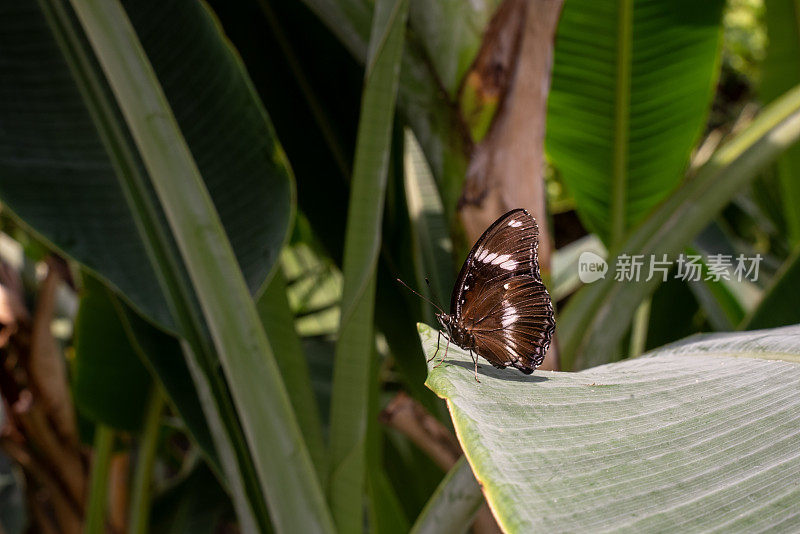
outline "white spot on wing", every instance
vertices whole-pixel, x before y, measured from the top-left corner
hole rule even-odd
[[[508,290],[509,286],[509,283],[505,283],[503,287],[506,290]]]
[[[497,254],[495,253],[490,253],[492,254],[488,254],[484,259],[483,257],[480,261],[487,263],[493,263],[493,261],[497,256]]]
[[[503,254],[505,255],[501,255],[497,256],[491,260],[491,264],[496,265],[498,265],[504,262],[505,262],[511,258],[511,256],[507,254]],[[488,257],[487,257],[486,261],[488,262],[490,261]]]
[[[499,267],[503,269],[508,270],[510,271],[515,269],[517,265],[517,262],[513,260],[509,260],[499,264]]]
[[[476,260],[479,261],[484,261],[484,260],[488,254],[488,250],[486,249],[484,249],[477,255]]]
[[[511,227],[518,227],[522,226],[522,222],[515,219],[513,219],[507,224]]]
[[[514,307],[508,306],[510,307],[506,308],[501,322],[503,327],[506,328],[513,324],[519,318]]]

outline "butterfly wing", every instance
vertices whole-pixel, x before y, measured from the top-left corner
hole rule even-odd
[[[551,299],[541,279],[538,263],[538,228],[534,218],[526,210],[518,209],[506,213],[487,229],[470,252],[460,273],[451,302],[451,311],[458,325],[474,335],[476,352],[497,367],[513,366],[526,373],[532,372],[542,361],[547,350],[555,328]]]
[[[553,310],[550,297],[541,280],[529,275],[521,275],[505,282],[495,285],[485,292],[485,297],[469,310],[465,326],[474,335],[476,352],[495,366],[502,368],[512,366],[527,374],[536,369],[543,361],[555,329]]]
[[[525,209],[515,209],[502,216],[486,230],[476,243],[467,257],[459,275],[451,299],[450,312],[457,320],[465,316],[465,312],[485,297],[486,291],[495,285],[520,275],[527,275],[541,281],[537,254],[538,244],[538,227],[534,218]]]

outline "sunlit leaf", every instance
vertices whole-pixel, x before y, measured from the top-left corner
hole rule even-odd
[[[431,370],[426,384],[447,401],[460,442],[498,522],[506,532],[556,531],[577,532],[628,529],[632,531],[680,531],[796,529],[800,518],[795,512],[800,504],[800,426],[796,423],[800,402],[800,325],[771,330],[698,336],[665,347],[640,358],[573,373],[538,371],[529,377],[512,370],[496,370],[482,360],[478,384],[472,373],[472,358],[462,350],[450,344],[447,363]],[[425,351],[432,356],[438,343],[435,330],[420,324],[420,334]]]

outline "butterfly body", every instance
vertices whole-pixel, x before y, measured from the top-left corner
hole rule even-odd
[[[473,355],[477,381],[477,359],[473,353],[482,357],[497,368],[513,367],[526,374],[532,373],[543,361],[555,329],[554,315],[550,297],[541,279],[538,262],[538,228],[534,218],[523,209],[508,211],[490,226],[472,248],[461,270],[451,298],[450,313],[438,313],[437,318],[447,339]]]
[[[436,316],[440,324],[445,331],[447,338],[460,347],[466,350],[475,350],[475,336],[470,333],[468,329],[456,323],[454,316],[449,314],[437,313]]]

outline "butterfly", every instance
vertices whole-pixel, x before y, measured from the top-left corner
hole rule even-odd
[[[515,209],[504,214],[487,229],[473,247],[466,259],[458,277],[451,298],[450,313],[437,313],[436,317],[442,328],[437,339],[437,350],[431,360],[436,357],[442,336],[470,353],[475,365],[475,378],[479,383],[477,356],[481,356],[496,368],[514,367],[526,375],[532,373],[543,361],[555,330],[554,313],[550,296],[541,279],[538,262],[538,227],[534,218],[524,209]]]

